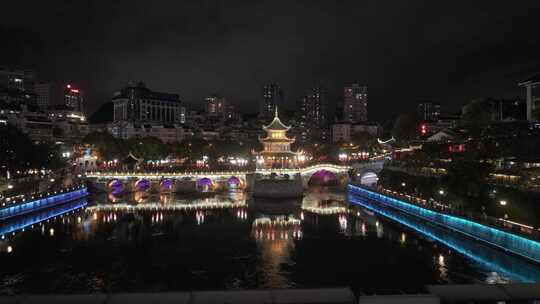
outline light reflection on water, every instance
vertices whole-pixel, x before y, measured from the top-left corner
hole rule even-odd
[[[0,241],[0,262],[10,266],[0,271],[0,293],[19,292],[68,292],[157,290],[244,288],[273,288],[337,286],[350,285],[356,291],[370,292],[401,291],[405,290],[420,291],[427,284],[451,282],[460,283],[484,281],[490,283],[511,281],[507,276],[465,258],[457,253],[414,232],[358,206],[347,205],[345,193],[314,189],[302,199],[281,201],[253,200],[246,193],[237,192],[191,196],[170,194],[154,195],[140,192],[117,197],[94,197],[94,203],[83,211],[55,218],[9,236]],[[33,262],[32,258],[37,250],[43,254],[42,263]],[[53,283],[60,279],[71,283],[63,285]],[[51,276],[50,268],[60,275]]]

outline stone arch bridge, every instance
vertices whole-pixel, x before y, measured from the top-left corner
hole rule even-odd
[[[308,187],[312,182],[321,183],[333,182],[339,184],[345,184],[352,177],[358,180],[369,178],[377,175],[382,168],[382,163],[360,163],[351,165],[319,164],[297,169],[275,169],[248,171],[198,172],[178,172],[172,173],[150,172],[86,172],[86,178],[94,189],[105,192],[127,192],[138,191],[173,192],[216,191],[230,189],[250,189],[257,176],[274,176],[281,178],[300,179],[304,188]]]

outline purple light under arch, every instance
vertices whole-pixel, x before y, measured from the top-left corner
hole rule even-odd
[[[338,180],[336,175],[332,172],[324,169],[316,172],[312,175],[309,181],[310,184],[314,183],[312,184],[324,185],[337,183]]]
[[[139,191],[145,191],[151,188],[151,183],[149,180],[145,179],[139,179],[135,184],[135,188]]]
[[[166,179],[162,181],[161,184],[160,183],[162,189],[167,190],[171,190],[173,188],[174,182],[172,179]]]
[[[211,187],[213,184],[212,180],[209,178],[202,178],[197,181],[197,187],[202,187],[206,186]]]
[[[113,189],[111,190],[115,190],[122,189],[123,188],[123,184],[120,180],[116,179],[114,179],[108,182],[108,188]]]
[[[237,186],[241,184],[241,183],[240,179],[234,176],[232,176],[232,177],[227,180],[229,181],[227,181],[229,185],[237,185]]]

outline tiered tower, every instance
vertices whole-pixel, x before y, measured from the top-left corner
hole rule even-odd
[[[263,146],[263,151],[255,153],[257,160],[257,169],[281,169],[296,168],[298,164],[298,153],[291,151],[290,146],[296,139],[287,137],[286,133],[291,127],[282,123],[278,116],[278,111],[276,106],[274,119],[272,121],[269,125],[262,127],[267,133],[266,138],[259,138],[259,140]]]

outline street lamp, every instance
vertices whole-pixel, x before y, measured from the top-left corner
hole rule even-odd
[[[440,191],[439,189],[439,194],[442,195],[446,194],[445,193],[445,191],[441,189]]]
[[[402,187],[405,187],[406,185],[405,181],[404,183],[403,181],[401,184]]]

